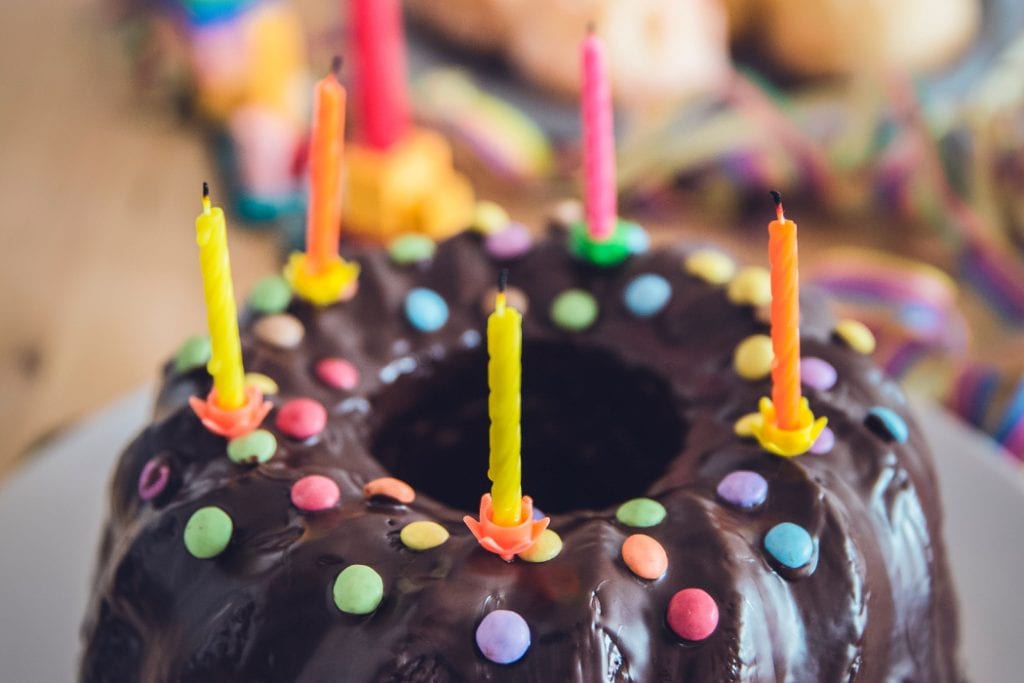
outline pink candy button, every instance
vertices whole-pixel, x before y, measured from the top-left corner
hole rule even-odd
[[[340,492],[336,483],[330,478],[320,475],[308,475],[300,479],[293,484],[291,491],[291,501],[296,508],[308,512],[314,512],[328,509],[336,505],[340,498]]]
[[[667,622],[669,626],[680,638],[690,641],[697,641],[704,640],[712,634],[718,626],[719,614],[717,603],[706,591],[698,588],[688,588],[678,592],[671,598],[667,612]]]
[[[276,418],[276,425],[279,430],[288,436],[301,440],[307,439],[320,433],[326,425],[327,415],[326,410],[323,405],[313,399],[299,398],[286,402],[280,409]]]
[[[326,358],[316,363],[315,372],[319,380],[328,386],[336,389],[353,390],[359,383],[359,371],[349,362],[340,358]]]

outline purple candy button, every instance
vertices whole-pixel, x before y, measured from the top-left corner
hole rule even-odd
[[[801,377],[803,384],[822,391],[830,389],[834,386],[837,380],[837,371],[831,364],[821,358],[813,357],[807,357],[801,359],[800,367]]]
[[[138,495],[144,501],[150,501],[156,498],[165,490],[170,478],[170,468],[160,457],[149,459],[141,472],[138,481]]]
[[[764,477],[753,471],[739,470],[731,473],[722,479],[717,488],[717,494],[725,501],[742,508],[753,508],[763,503],[767,497],[768,485]]]
[[[810,449],[810,452],[817,454],[829,453],[835,444],[835,437],[834,432],[826,425]]]
[[[489,660],[498,664],[510,664],[516,662],[525,654],[531,643],[531,637],[529,628],[524,618],[514,611],[498,609],[491,612],[484,617],[476,631],[476,642],[483,655]]]
[[[528,229],[520,223],[510,223],[503,229],[489,235],[486,239],[486,250],[491,257],[501,260],[508,260],[518,258],[529,251],[534,240]]]

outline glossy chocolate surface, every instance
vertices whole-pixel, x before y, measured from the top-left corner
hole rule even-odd
[[[270,375],[282,389],[264,426],[278,434],[278,454],[262,466],[236,466],[225,456],[226,440],[206,431],[186,403],[188,395],[207,393],[210,383],[203,369],[179,376],[168,366],[154,421],[128,448],[113,477],[110,515],[84,635],[83,681],[581,681],[957,681],[957,618],[943,547],[936,482],[923,439],[899,388],[870,362],[831,337],[832,319],[820,299],[803,297],[803,355],[823,358],[838,369],[838,383],[827,392],[804,389],[816,414],[827,416],[837,442],[828,454],[782,459],[733,434],[733,423],[769,392],[769,381],[743,381],[732,369],[732,351],[747,335],[768,332],[752,308],[730,304],[723,290],[682,272],[685,245],[634,257],[618,269],[597,270],[572,261],[558,232],[510,265],[510,281],[530,298],[524,325],[524,486],[565,542],[562,554],[547,563],[505,562],[480,548],[462,521],[486,490],[487,434],[483,296],[493,286],[497,266],[472,234],[443,243],[430,263],[396,267],[381,251],[356,254],[363,268],[355,300],[319,310],[295,301],[289,310],[307,327],[297,350],[273,349],[242,327],[246,370]],[[519,663],[503,666],[486,661],[475,645],[474,632],[484,615],[498,608],[517,611],[529,624],[533,643]],[[682,642],[664,623],[672,594],[687,587],[703,588],[717,601],[721,617],[715,633],[699,643]],[[225,553],[211,560],[194,559],[183,546],[182,531],[191,513],[205,505],[219,505],[234,519],[235,533]],[[338,571],[355,562],[372,566],[384,580],[385,598],[372,615],[341,614],[331,597]],[[778,570],[763,551],[764,534],[782,520],[802,525],[816,539],[813,559],[801,571]],[[294,397],[311,397],[326,405],[330,417],[325,432],[301,444],[274,427],[275,407]],[[558,329],[547,316],[553,297],[571,286],[591,291],[602,307],[594,327],[578,334]],[[639,530],[657,539],[668,551],[668,573],[656,582],[634,577],[619,555],[624,538]],[[645,271],[662,274],[674,288],[666,308],[650,320],[633,317],[621,301],[625,284]],[[440,332],[416,332],[402,314],[403,297],[413,286],[431,287],[445,298],[452,314]],[[289,503],[290,484],[310,472],[332,477],[342,489],[337,509],[304,515]],[[715,496],[720,479],[736,469],[754,470],[768,481],[767,501],[755,510],[740,510]],[[629,529],[614,519],[617,505],[640,494],[658,499],[668,511],[664,522],[648,529]],[[403,548],[398,531],[414,520],[437,520],[452,534],[444,545],[421,553]],[[416,487],[418,498],[408,507],[363,499],[362,485],[391,473]],[[910,423],[910,439],[903,445],[883,440],[863,424],[868,409],[887,405]],[[326,387],[313,374],[316,361],[335,355],[358,366],[362,380],[352,392]],[[146,462],[159,455],[171,468],[170,486],[152,502],[140,501],[136,484]]]

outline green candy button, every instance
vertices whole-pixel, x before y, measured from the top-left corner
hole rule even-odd
[[[249,307],[262,314],[273,314],[280,313],[286,310],[292,299],[292,291],[287,281],[282,276],[274,275],[263,278],[256,283],[250,293],[248,300]]]
[[[620,523],[628,526],[641,528],[655,526],[665,519],[666,513],[664,506],[659,502],[649,498],[636,498],[622,504],[616,511],[616,517]]]
[[[400,236],[391,242],[388,249],[391,260],[400,265],[406,265],[430,259],[436,251],[436,243],[430,238],[424,235],[412,233]]]
[[[341,611],[349,614],[364,615],[373,612],[383,599],[383,582],[379,574],[367,565],[355,564],[347,567],[337,575],[333,588],[333,595],[336,606]]]
[[[179,374],[193,369],[205,366],[211,358],[211,343],[208,336],[194,336],[187,339],[177,351],[174,362],[175,369]]]
[[[229,515],[219,507],[207,506],[194,512],[187,523],[184,532],[184,543],[190,554],[199,559],[207,559],[215,557],[222,553],[230,541],[233,531],[233,523]]]
[[[275,436],[267,430],[257,429],[250,433],[230,440],[227,447],[227,453],[230,460],[237,464],[257,464],[265,462],[273,457],[276,451],[277,443]]]
[[[587,291],[580,289],[568,289],[558,295],[551,305],[550,314],[551,318],[555,324],[564,329],[575,332],[582,331],[590,327],[596,319],[598,311],[598,305],[594,297]]]

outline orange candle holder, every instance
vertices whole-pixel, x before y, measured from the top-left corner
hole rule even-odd
[[[520,519],[525,520],[516,526],[505,526],[497,524],[493,519],[493,508],[491,495],[487,493],[481,497],[479,520],[469,515],[464,517],[464,522],[482,547],[487,550],[498,555],[507,562],[511,562],[516,555],[524,552],[536,544],[540,536],[550,523],[549,516],[538,520],[533,519],[533,504],[530,496],[522,496],[521,501],[522,506]]]
[[[265,400],[261,390],[256,384],[248,384],[245,389],[245,403],[237,409],[227,409],[220,406],[217,399],[217,391],[212,389],[205,400],[195,396],[189,398],[190,405],[202,423],[211,432],[229,438],[233,438],[247,434],[258,428],[272,407],[271,402]]]
[[[464,230],[471,222],[474,209],[474,193],[467,179],[455,171],[452,161],[452,150],[447,140],[437,133],[421,129],[412,129],[406,136],[384,151],[356,142],[348,144],[346,150],[346,197],[343,209],[343,223],[348,233],[383,244],[403,233],[420,232],[438,241]]]
[[[772,453],[785,457],[793,457],[807,452],[815,442],[827,423],[827,417],[816,418],[810,408],[806,397],[800,399],[797,415],[797,427],[787,429],[779,426],[775,408],[770,397],[761,397],[759,404],[759,411],[749,416],[749,427],[752,434],[758,441],[762,448]]]

